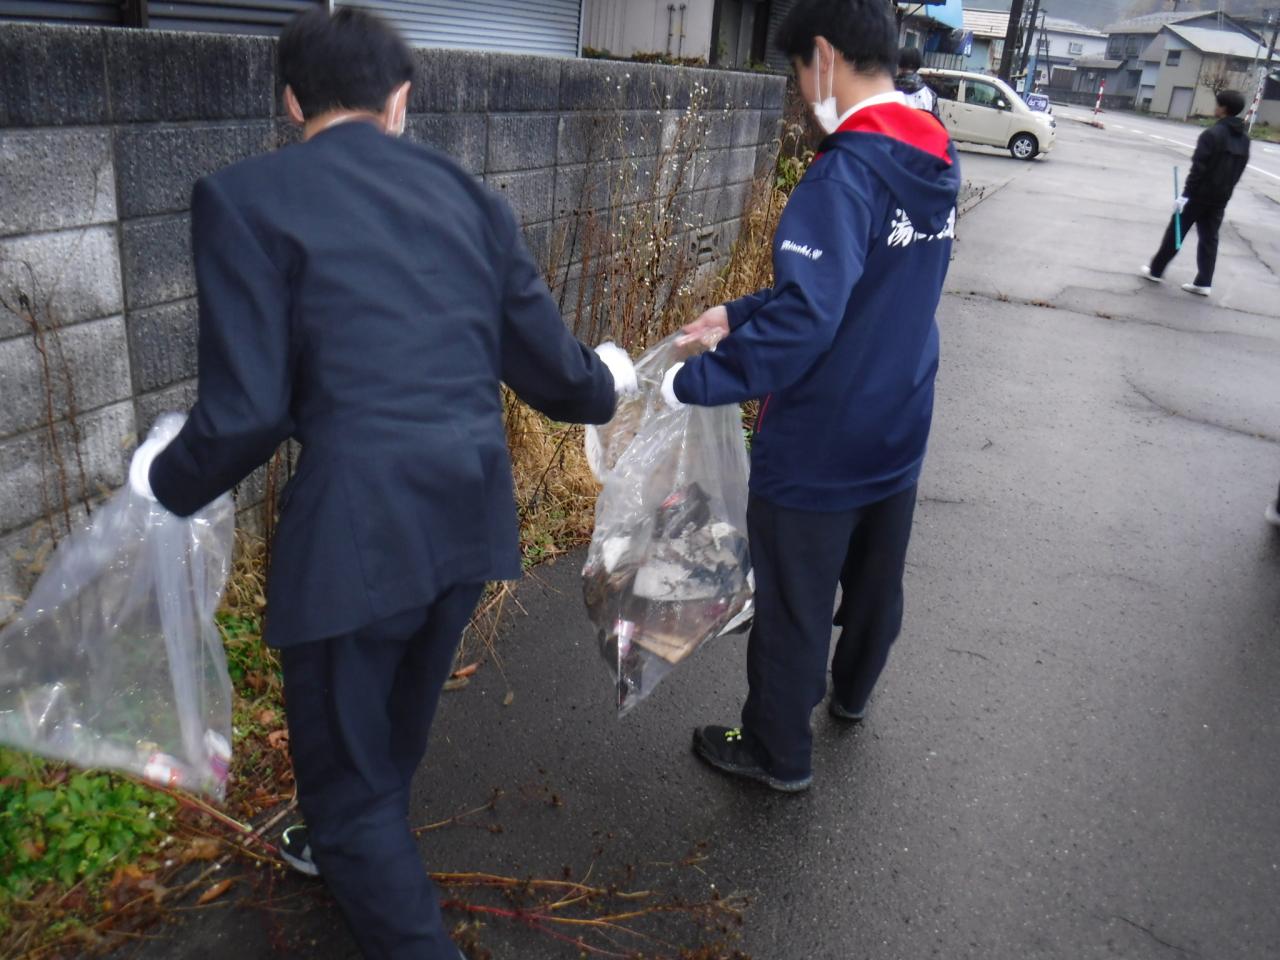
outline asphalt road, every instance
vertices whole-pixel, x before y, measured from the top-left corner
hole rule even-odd
[[[738,946],[756,960],[1008,960],[1093,958],[1255,960],[1280,956],[1280,536],[1261,520],[1280,474],[1280,184],[1251,171],[1230,208],[1214,295],[1206,302],[1134,275],[1156,246],[1170,206],[1173,147],[1130,130],[1097,130],[1062,119],[1057,150],[1033,164],[982,151],[964,153],[965,173],[986,190],[964,217],[940,318],[944,347],[935,426],[910,557],[905,630],[862,728],[845,730],[816,714],[815,786],[807,795],[782,796],[714,776],[688,752],[693,724],[733,721],[745,688],[742,640],[708,646],[621,723],[611,715],[611,687],[582,614],[575,558],[542,569],[519,592],[524,609],[501,639],[502,669],[486,664],[468,689],[446,696],[414,808],[422,824],[440,820],[506,792],[492,815],[423,834],[423,855],[433,868],[548,877],[569,874],[698,898],[716,891],[749,896]],[[130,955],[172,958],[350,957],[354,950],[322,893],[293,879],[185,918]],[[480,933],[496,958],[571,958],[576,951],[514,924],[492,923]],[[671,941],[695,942],[675,913],[648,929]],[[1168,271],[1177,282],[1192,277],[1190,249]]]

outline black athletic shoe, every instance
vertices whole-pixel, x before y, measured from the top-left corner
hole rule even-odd
[[[312,857],[306,824],[298,823],[287,828],[282,834],[279,850],[282,858],[295,870],[310,877],[320,877],[319,870]]]
[[[861,710],[857,711],[850,710],[840,704],[833,695],[828,700],[828,714],[834,718],[850,723],[860,723],[865,719],[866,713],[865,705]]]
[[[795,793],[808,789],[812,782],[812,776],[796,779],[784,779],[774,776],[762,767],[749,747],[744,741],[741,729],[718,726],[706,726],[695,729],[693,737],[693,749],[698,756],[714,768],[724,773],[758,781],[778,791]]]

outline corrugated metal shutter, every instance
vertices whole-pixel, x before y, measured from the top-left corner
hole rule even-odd
[[[765,57],[766,62],[772,69],[788,73],[791,69],[791,65],[787,58],[776,49],[775,38],[780,23],[796,4],[797,0],[772,0],[770,5],[769,24]]]
[[[423,0],[337,0],[337,5],[361,7],[375,12],[396,25],[408,41],[417,46],[479,49],[575,57],[579,54],[579,33],[581,17],[581,0]]]
[[[38,21],[48,23],[107,25],[119,24],[122,20],[123,10],[121,0],[4,0],[0,5],[0,20]]]
[[[325,4],[325,0],[151,0],[148,4],[149,26],[154,29],[251,34],[277,35],[291,18],[301,11],[313,6]]]

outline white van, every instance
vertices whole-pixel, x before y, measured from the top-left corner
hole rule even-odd
[[[1008,149],[1014,158],[1029,161],[1052,149],[1056,135],[1056,120],[1048,113],[1031,110],[1007,84],[997,78],[977,73],[926,68],[920,71],[920,76],[938,95],[937,112],[954,140]]]

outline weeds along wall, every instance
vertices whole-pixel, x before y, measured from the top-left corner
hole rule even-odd
[[[94,500],[123,482],[133,444],[160,411],[186,408],[194,396],[196,323],[188,206],[195,179],[237,160],[291,143],[297,134],[281,113],[273,40],[251,37],[0,24],[0,482],[0,621],[25,597],[48,551]],[[773,169],[785,88],[782,77],[609,62],[421,49],[406,135],[447,153],[511,201],[570,323],[586,338],[613,335],[638,348],[657,321],[652,318],[727,261],[754,180]],[[237,492],[242,508],[271,499],[270,471],[260,471]]]

